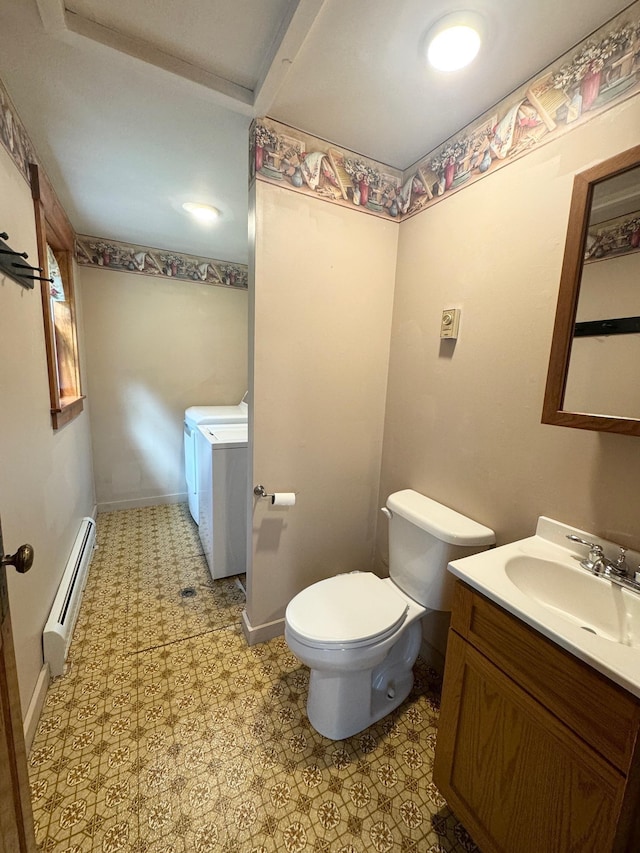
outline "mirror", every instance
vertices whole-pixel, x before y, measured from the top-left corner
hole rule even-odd
[[[640,436],[640,384],[635,376],[640,360],[640,145],[575,175],[542,418],[542,423]]]

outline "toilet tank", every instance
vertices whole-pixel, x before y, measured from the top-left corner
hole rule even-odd
[[[449,562],[487,549],[495,543],[495,535],[492,530],[443,505],[412,490],[408,489],[391,494],[387,500],[389,523],[389,563],[390,577],[397,586],[418,603],[432,610],[451,611],[454,583],[454,577],[446,570]]]

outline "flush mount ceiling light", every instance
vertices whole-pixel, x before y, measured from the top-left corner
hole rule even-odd
[[[447,15],[439,20],[429,31],[426,38],[427,50],[427,58],[431,66],[437,70],[447,72],[456,71],[470,64],[478,54],[481,44],[482,21],[479,16],[473,13],[461,11]]]
[[[188,212],[198,220],[203,223],[212,223],[220,217],[220,211],[216,208],[208,204],[192,202],[185,202],[182,206],[183,209]]]

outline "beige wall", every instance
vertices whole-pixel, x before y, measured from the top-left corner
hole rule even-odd
[[[42,304],[38,287],[31,291],[24,290],[11,280],[0,275],[1,326],[0,345],[0,387],[3,393],[0,413],[0,505],[5,550],[12,553],[24,542],[30,542],[35,548],[35,564],[27,575],[18,575],[12,567],[7,572],[23,716],[27,712],[42,665],[42,632],[82,517],[92,514],[94,503],[88,414],[87,410],[70,424],[55,432],[52,428],[43,329]],[[29,260],[37,258],[33,207],[29,187],[4,150],[0,148],[0,229],[9,232],[10,247],[29,252]]]
[[[255,420],[252,483],[262,482],[269,490],[298,492],[296,508],[275,509],[265,501],[251,502],[253,551],[246,629],[256,637],[278,632],[287,602],[305,585],[342,571],[373,566],[382,575],[388,571],[387,528],[377,509],[391,492],[409,486],[494,528],[500,543],[532,534],[539,515],[546,514],[628,545],[640,543],[634,494],[640,474],[640,458],[633,438],[541,425],[540,418],[574,173],[637,143],[640,99],[633,99],[401,224],[385,222],[258,182],[256,188],[255,298],[253,375]],[[438,333],[443,308],[462,308],[460,340],[441,342]],[[426,640],[441,651],[446,619],[435,616],[424,625]],[[396,276],[388,380],[385,384],[390,278]],[[380,412],[386,404],[380,488],[377,492]],[[371,550],[372,530],[376,539],[375,554]]]
[[[253,631],[282,618],[289,599],[307,584],[340,572],[371,567],[378,508],[378,486],[398,229],[397,224],[334,206],[259,182],[256,188],[255,302],[253,376],[253,483],[263,483],[269,490],[297,492],[296,507],[276,509],[263,500],[253,503],[253,562],[249,577],[248,621]]]
[[[183,457],[183,412],[190,405],[237,404],[247,389],[247,291],[143,276],[82,266],[80,276],[83,299],[87,365],[86,383],[92,399],[91,420],[97,500],[100,509],[114,509],[169,500],[186,500]]]
[[[640,472],[640,447],[636,438],[542,425],[540,420],[574,173],[636,144],[640,117],[640,98],[635,98],[401,224],[400,233],[379,502],[398,489],[410,487],[495,529],[500,544],[533,534],[539,515],[554,517],[628,546],[640,543],[636,495]],[[430,613],[423,619],[424,653],[438,666],[446,649],[447,614]],[[459,341],[441,341],[438,333],[443,308],[462,308]],[[375,567],[379,574],[388,572],[387,525],[378,523]]]
[[[495,529],[499,544],[532,534],[539,515],[547,515],[628,545],[640,543],[637,490],[640,479],[640,444],[637,438],[542,425],[540,419],[574,172],[637,144],[640,124],[640,99],[636,97],[413,218],[401,224],[396,285],[380,498],[401,487],[413,488]],[[456,344],[438,340],[442,308],[462,307],[460,337]],[[378,566],[386,559],[386,529],[378,526]]]

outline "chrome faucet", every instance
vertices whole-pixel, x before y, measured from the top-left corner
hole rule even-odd
[[[622,578],[633,581],[635,577],[635,571],[626,561],[626,549],[620,546],[617,558],[613,561],[606,557],[600,544],[587,541],[571,534],[565,538],[586,546],[589,550],[587,557],[579,562],[582,567],[596,575],[611,577]]]

